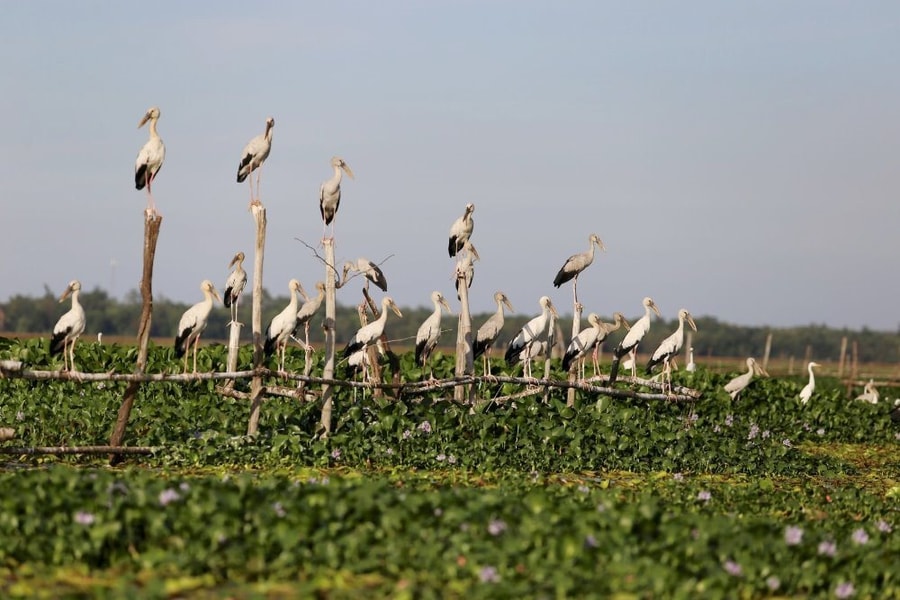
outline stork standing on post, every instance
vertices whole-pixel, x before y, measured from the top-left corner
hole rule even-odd
[[[592,327],[582,331],[574,337],[567,348],[562,361],[563,370],[568,371],[573,361],[582,359],[590,352],[592,356],[592,360],[595,376],[599,373],[599,367],[597,353],[599,346],[607,339],[608,335],[623,326],[628,330],[629,326],[621,312],[615,312],[613,316],[615,321],[611,324],[603,323],[597,315],[593,313],[589,314],[588,320]],[[583,361],[581,367],[581,379],[585,378]],[[592,317],[596,317],[596,323],[592,322]]]
[[[302,295],[305,299],[308,298],[300,282],[296,279],[289,280],[290,302],[282,311],[271,320],[266,330],[264,348],[265,357],[269,357],[277,349],[280,355],[279,371],[283,372],[287,345],[291,335],[297,326],[298,300],[298,294]]]
[[[151,107],[139,122],[138,129],[149,121],[150,138],[140,150],[135,163],[135,184],[137,190],[142,190],[146,185],[148,200],[147,215],[153,217],[158,215],[152,195],[151,185],[162,165],[165,157],[165,147],[157,131],[157,124],[160,114],[159,107]]]
[[[323,221],[323,241],[325,238],[325,233],[327,225],[332,224],[332,231],[331,239],[334,240],[334,227],[333,222],[339,207],[341,196],[341,191],[342,171],[345,172],[351,179],[355,178],[349,166],[342,158],[336,156],[331,159],[331,165],[334,172],[332,177],[322,183],[320,187],[320,210]]]
[[[573,279],[573,292],[574,304],[578,304],[577,291],[577,282],[579,274],[593,263],[595,246],[605,252],[605,247],[597,234],[591,234],[589,237],[589,248],[586,252],[575,254],[569,257],[559,271],[553,281],[553,285],[558,288],[564,283]]]
[[[672,369],[675,365],[675,358],[682,348],[684,341],[684,327],[685,321],[696,332],[696,326],[691,314],[686,309],[682,308],[678,314],[678,325],[676,331],[663,340],[654,352],[649,360],[645,371],[647,375],[651,374],[653,367],[663,362],[664,378],[670,389],[671,387],[671,373]]]
[[[455,284],[458,300],[462,300],[460,292],[460,281],[464,279],[467,289],[470,289],[474,278],[474,262],[481,259],[470,239],[465,243],[465,254],[462,260],[457,263],[457,275],[455,279]]]
[[[218,293],[210,280],[204,280],[201,284],[200,288],[204,295],[204,299],[191,307],[183,314],[179,322],[178,329],[174,344],[176,357],[184,357],[184,372],[187,373],[187,351],[193,344],[193,372],[197,373],[197,354],[200,336],[207,326],[209,315],[213,307],[213,298],[219,299]]]
[[[450,229],[448,249],[450,258],[456,256],[459,252],[463,250],[473,231],[474,223],[472,216],[475,207],[473,203],[468,203],[465,208],[464,214],[455,220]]]
[[[359,350],[364,349],[377,342],[383,333],[387,318],[387,312],[389,308],[399,317],[403,317],[401,312],[392,298],[388,296],[384,296],[381,303],[382,309],[378,319],[360,328],[349,341],[343,352],[343,356],[346,360],[354,353]]]
[[[645,297],[642,302],[645,309],[645,314],[639,319],[635,323],[620,343],[614,350],[614,355],[611,367],[609,386],[613,385],[616,380],[621,359],[625,355],[630,353],[632,362],[632,377],[636,376],[636,350],[639,343],[650,329],[651,319],[651,310],[655,312],[657,316],[661,316],[658,308],[651,297]]]
[[[231,309],[231,322],[238,323],[237,318],[239,301],[247,281],[247,275],[242,266],[245,256],[243,252],[238,252],[233,258],[229,264],[229,268],[234,267],[234,269],[227,278],[223,295],[223,304]]]
[[[430,359],[431,354],[436,346],[441,334],[441,323],[442,309],[446,309],[448,313],[453,314],[451,308],[442,294],[438,291],[433,291],[431,297],[434,307],[433,313],[422,323],[417,332],[415,350],[415,362],[424,367],[428,362],[429,372],[429,379],[433,379],[433,371],[431,370]]]
[[[77,280],[72,280],[62,294],[59,300],[60,304],[71,295],[71,309],[63,314],[54,326],[50,343],[51,354],[62,352],[64,360],[64,371],[74,371],[74,349],[77,339],[84,331],[86,323],[85,312],[78,299],[82,284]]]
[[[531,319],[508,345],[505,355],[506,363],[511,366],[524,359],[524,377],[531,377],[531,370],[530,357],[534,355],[529,351],[531,346],[536,342],[537,338],[543,335],[550,324],[551,316],[558,318],[558,314],[549,297],[543,295],[539,301],[542,310],[541,314]]]
[[[493,345],[500,333],[505,322],[504,307],[506,307],[510,312],[514,312],[513,307],[504,292],[498,291],[493,296],[494,300],[497,304],[497,311],[487,319],[483,325],[477,330],[473,346],[473,360],[482,355],[483,360],[484,376],[490,375],[489,360],[489,356],[492,350]]]
[[[729,381],[724,387],[725,391],[729,393],[732,400],[736,400],[740,394],[750,383],[754,375],[767,375],[766,371],[761,367],[753,357],[746,358],[747,372],[740,375]]]
[[[274,118],[268,116],[264,133],[253,137],[243,149],[237,173],[237,183],[241,183],[249,177],[250,201],[251,207],[261,205],[259,194],[262,164],[270,154],[274,124]],[[257,171],[256,197],[254,198],[251,173],[255,170]]]
[[[386,278],[379,266],[366,258],[361,257],[354,261],[347,261],[343,266],[343,271],[341,281],[346,282],[349,271],[355,271],[360,273],[366,278],[366,290],[368,291],[369,282],[373,283],[384,292],[388,291]]]
[[[306,301],[301,307],[297,313],[296,318],[296,324],[295,331],[300,325],[304,325],[305,336],[304,345],[307,350],[311,350],[308,337],[309,329],[309,324],[312,318],[319,309],[325,297],[326,288],[324,282],[318,281],[315,286],[318,292],[317,296]]]

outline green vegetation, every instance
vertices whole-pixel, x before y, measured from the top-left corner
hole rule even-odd
[[[334,433],[325,441],[314,436],[321,406],[273,396],[263,406],[258,437],[245,437],[248,403],[220,396],[212,383],[143,385],[130,420],[127,444],[163,447],[154,457],[128,458],[123,469],[110,469],[98,458],[70,457],[31,461],[12,455],[0,473],[0,597],[6,597],[375,597],[618,597],[623,598],[900,597],[900,543],[898,426],[888,416],[890,405],[848,401],[839,383],[824,376],[806,408],[795,399],[805,379],[757,379],[734,404],[721,388],[728,377],[703,370],[675,373],[675,382],[704,392],[696,403],[644,403],[583,394],[568,408],[562,391],[503,401],[501,396],[521,390],[509,384],[478,389],[483,402],[475,412],[432,394],[391,400],[341,388],[335,396]],[[0,425],[16,428],[18,446],[106,444],[125,384],[1,380]],[[134,348],[84,344],[75,353],[81,370],[131,372]],[[23,359],[36,368],[59,365],[47,355],[45,339],[0,340],[0,359]],[[151,347],[148,370],[178,370],[170,348]],[[224,349],[215,345],[201,352],[201,369],[223,369]],[[408,352],[399,358],[404,378],[421,377]],[[437,355],[435,376],[452,372],[451,357]],[[288,369],[302,367],[302,352],[289,352]]]

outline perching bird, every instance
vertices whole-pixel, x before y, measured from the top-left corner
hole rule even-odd
[[[290,279],[289,284],[290,301],[287,306],[271,320],[266,330],[264,348],[265,357],[269,357],[276,349],[280,352],[279,369],[283,373],[286,350],[290,337],[297,325],[298,301],[298,293],[307,298],[305,291],[297,279]]]
[[[375,343],[379,339],[383,333],[387,317],[387,310],[390,309],[399,317],[403,317],[401,312],[391,297],[384,296],[381,303],[382,309],[378,319],[360,328],[349,341],[343,352],[343,357],[348,358],[355,352]]]
[[[474,211],[474,204],[468,203],[465,208],[464,214],[459,218],[455,220],[450,229],[448,249],[450,257],[456,256],[465,246],[473,231],[474,225],[472,214]]]
[[[586,319],[591,326],[583,330],[573,337],[566,349],[562,362],[563,371],[568,371],[574,362],[585,356],[594,349],[601,334],[604,330],[600,317],[595,313],[590,313]],[[585,378],[582,372],[580,379]]]
[[[874,385],[874,381],[871,379],[865,384],[863,393],[856,397],[856,400],[865,401],[876,405],[879,401],[880,395]]]
[[[348,273],[352,270],[361,273],[366,279],[366,290],[368,290],[368,282],[372,282],[383,291],[387,292],[387,282],[384,274],[378,265],[364,257],[360,257],[355,262],[351,261],[346,261],[343,267],[342,282],[346,281]]]
[[[693,357],[693,352],[694,350],[692,346],[689,349],[689,359],[688,363],[685,368],[686,371],[691,372],[695,372],[697,367]]]
[[[255,169],[257,173],[256,199],[253,194],[252,176],[249,180],[250,198],[250,205],[260,205],[259,192],[262,165],[270,153],[275,119],[269,116],[266,120],[265,132],[252,138],[243,149],[237,173],[236,181],[241,184]]]
[[[200,336],[207,326],[209,315],[213,307],[213,298],[219,299],[218,293],[212,282],[208,280],[204,280],[199,287],[204,295],[204,300],[194,305],[185,312],[180,319],[174,344],[176,357],[184,357],[184,372],[187,373],[187,350],[193,343],[193,372],[197,373],[197,353]]]
[[[320,210],[323,221],[323,240],[325,237],[325,229],[327,225],[332,224],[338,210],[341,198],[341,191],[342,169],[352,180],[354,177],[352,171],[345,161],[341,158],[336,156],[331,158],[331,165],[334,171],[333,176],[321,184],[320,189]],[[332,225],[332,240],[334,236],[334,228]]]
[[[732,400],[736,400],[740,394],[750,383],[754,375],[762,376],[767,374],[763,368],[759,365],[753,357],[746,358],[747,372],[735,377],[724,386],[725,391],[729,393]]]
[[[317,296],[306,301],[297,312],[295,331],[302,325],[304,326],[305,336],[305,349],[310,350],[308,335],[309,329],[309,324],[312,318],[319,309],[325,297],[325,284],[319,280],[315,285],[318,292]]]
[[[526,358],[527,350],[537,339],[545,333],[551,321],[551,316],[558,318],[558,314],[549,297],[543,295],[539,301],[542,310],[541,314],[530,320],[510,342],[505,354],[505,359],[508,365],[512,366]],[[525,359],[525,377],[531,377],[530,361]]]
[[[149,121],[150,138],[140,150],[135,163],[135,185],[137,190],[142,190],[146,186],[148,198],[147,214],[151,216],[158,215],[152,195],[151,185],[162,165],[165,157],[165,147],[157,131],[157,124],[160,114],[159,107],[151,107],[140,121],[138,127],[139,128]]]
[[[484,376],[489,375],[489,356],[492,350],[493,345],[500,333],[504,324],[505,319],[504,312],[504,305],[510,312],[514,312],[511,303],[503,292],[499,291],[493,295],[494,300],[497,304],[497,311],[487,319],[477,331],[473,345],[473,360],[483,355]]]
[[[452,310],[443,295],[438,291],[433,291],[431,297],[434,307],[433,313],[422,323],[417,332],[415,350],[415,361],[424,367],[429,361],[430,356],[436,346],[441,334],[441,323],[442,309],[446,309],[452,315]],[[434,377],[430,371],[430,378]]]
[[[553,285],[558,288],[564,283],[573,279],[573,291],[574,303],[578,304],[577,293],[577,282],[579,274],[592,264],[594,257],[595,244],[601,251],[605,250],[604,246],[598,235],[592,233],[589,237],[589,249],[585,252],[571,255],[560,269],[553,281]]]
[[[64,370],[75,370],[74,361],[74,349],[77,339],[84,331],[86,322],[84,309],[79,302],[78,296],[82,286],[78,280],[72,280],[59,299],[60,304],[71,294],[71,309],[63,314],[54,326],[50,343],[51,354],[57,354],[62,352],[64,360]]]
[[[650,329],[651,319],[650,313],[651,309],[659,316],[661,316],[658,308],[650,297],[645,297],[642,302],[645,309],[645,314],[639,319],[635,323],[620,343],[614,350],[609,383],[610,386],[615,383],[621,359],[627,354],[632,353],[632,377],[636,376],[636,350],[639,343]]]
[[[481,259],[470,240],[465,243],[465,253],[461,261],[457,264],[456,271],[455,285],[457,292],[457,297],[461,302],[460,285],[460,281],[465,280],[467,289],[471,288],[472,283],[474,276],[474,262]]]
[[[691,314],[687,310],[682,308],[678,313],[678,325],[676,331],[671,334],[662,341],[652,355],[646,366],[645,372],[648,376],[652,373],[652,369],[658,364],[663,363],[664,367],[664,379],[671,385],[671,371],[674,365],[676,356],[681,350],[684,340],[684,325],[686,321],[692,329],[696,331],[696,326]]]
[[[805,405],[808,402],[815,390],[815,380],[813,372],[813,368],[821,366],[817,363],[811,361],[808,365],[809,381],[800,392],[799,396],[801,403]]]
[[[225,306],[231,308],[231,323],[237,323],[237,317],[239,300],[247,282],[247,275],[242,266],[245,256],[243,252],[238,252],[233,258],[229,264],[229,268],[234,267],[234,269],[227,278],[223,295],[223,301]]]

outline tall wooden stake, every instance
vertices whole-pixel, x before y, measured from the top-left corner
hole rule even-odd
[[[323,241],[326,265],[325,326],[325,362],[322,377],[327,380],[332,379],[334,374],[335,360],[335,318],[336,314],[335,297],[335,274],[334,243],[332,238]],[[333,385],[323,383],[322,396],[323,402],[320,425],[322,429],[321,438],[327,438],[331,431],[331,427],[333,403]]]
[[[267,219],[266,210],[261,204],[254,204],[251,209],[256,226],[256,244],[254,266],[252,302],[252,312],[253,366],[256,370],[263,365],[264,359],[262,325],[263,269]],[[264,389],[261,376],[255,375],[251,382],[251,406],[247,434],[255,436],[258,430],[259,414],[262,402]]]
[[[145,212],[144,232],[143,270],[141,284],[142,308],[138,332],[138,353],[134,374],[143,374],[146,366],[152,314],[152,283],[153,269],[156,249],[162,217],[158,215],[154,218]],[[140,386],[140,382],[130,382],[126,388],[109,445],[115,447],[121,446],[124,439],[128,421],[135,397]],[[110,454],[109,463],[114,466],[122,460],[122,454]]]
[[[767,370],[769,361],[772,342],[773,338],[773,333],[769,332],[766,339],[764,354],[763,359],[763,370]]]
[[[473,374],[473,340],[470,310],[468,300],[468,288],[466,280],[466,274],[461,269],[457,269],[456,276],[457,289],[461,303],[457,334],[455,374],[458,377],[469,374]],[[468,401],[470,405],[474,403],[474,393],[475,389],[472,384],[462,384],[454,387],[454,400],[460,403]]]
[[[237,371],[237,366],[239,350],[240,336],[240,332],[242,324],[235,321],[229,322],[229,337],[227,363],[227,370],[231,372]],[[232,388],[234,385],[234,380],[230,380],[224,384],[226,388]]]
[[[580,333],[580,323],[583,310],[583,306],[580,302],[576,302],[574,306],[574,312],[572,328],[572,340]],[[575,364],[570,368],[567,379],[571,382],[576,381],[578,369],[580,368],[579,361],[575,361]],[[576,393],[575,387],[568,389],[567,396],[567,406],[573,407],[575,403]],[[548,360],[552,353],[548,351]]]

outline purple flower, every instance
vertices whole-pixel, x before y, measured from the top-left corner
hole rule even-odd
[[[748,434],[748,440],[752,440],[756,438],[758,435],[760,430],[757,424],[753,424],[752,423]]]
[[[775,576],[771,576],[766,579],[766,584],[768,588],[772,591],[777,590],[780,586],[780,579]]]
[[[825,429],[823,428],[819,428],[816,433],[820,436],[824,435],[825,433]]]
[[[507,528],[507,526],[505,522],[499,519],[494,519],[489,522],[488,527],[488,532],[493,536],[497,536],[503,533]]]
[[[491,566],[485,566],[480,570],[479,577],[480,581],[484,583],[496,583],[500,581],[500,576],[498,571],[495,567]]]
[[[161,506],[166,506],[172,502],[178,500],[180,496],[177,491],[173,488],[168,488],[159,493],[159,502]]]
[[[412,432],[408,429],[403,432],[402,437],[404,440],[408,439],[412,436]]]
[[[695,422],[699,419],[699,415],[696,413],[692,413],[690,416],[690,420],[693,424]]]
[[[442,462],[446,460],[446,455],[442,453],[440,453],[436,456],[436,460],[439,462]]]
[[[855,594],[855,589],[854,585],[850,582],[843,582],[839,584],[835,590],[835,594],[836,598],[843,599],[849,598]]]
[[[586,548],[595,548],[598,546],[598,542],[594,536],[589,534],[585,539],[584,544]]]
[[[340,458],[341,456],[341,451],[339,448],[335,448],[331,453],[331,457],[336,460]]]
[[[18,411],[17,412],[15,417],[16,421],[20,422],[25,420],[25,414],[22,410]]]
[[[419,430],[426,434],[430,434],[432,431],[432,427],[429,421],[426,420],[421,423],[418,427]]]
[[[582,484],[577,488],[579,492],[585,494],[589,493],[590,489],[588,486]]]
[[[678,472],[673,475],[673,479],[676,481],[683,481],[684,477],[682,473]]]
[[[884,520],[879,520],[876,524],[876,528],[881,532],[886,533],[890,533],[892,530],[892,526]]]
[[[78,511],[74,516],[75,522],[81,525],[88,526],[95,524],[95,516],[91,513],[84,511]]]
[[[733,421],[734,419],[733,414],[730,414],[726,416],[725,422],[724,422],[726,426],[730,427],[733,425]]]
[[[785,529],[784,537],[785,543],[789,546],[794,546],[800,544],[802,540],[803,536],[803,529],[799,527],[795,526],[790,526]]]
[[[450,464],[455,464],[457,463],[457,459],[454,454],[453,456],[452,454],[447,457],[447,462]]]
[[[766,430],[764,430],[761,435],[763,439],[767,439],[770,437],[771,433],[768,429]]]
[[[714,434],[715,433],[719,433],[722,431],[720,426],[717,424],[716,424],[713,429]]]
[[[279,518],[283,518],[286,516],[286,512],[281,502],[277,501],[271,505],[275,513]]]
[[[826,540],[819,543],[817,550],[818,554],[823,556],[834,557],[837,550],[835,541]]]
[[[792,443],[790,439],[786,438],[782,440],[782,443],[784,446],[789,448],[792,447]]]
[[[390,456],[394,454],[394,450],[391,448],[387,448],[385,452],[388,456]]]
[[[185,492],[186,492],[190,489],[190,485],[186,482],[182,482],[179,486],[179,489]]]
[[[711,494],[708,490],[703,490],[697,493],[697,499],[702,501],[707,502],[711,499]]]
[[[866,531],[861,528],[859,528],[853,531],[852,540],[855,544],[860,545],[864,545],[869,541],[869,537]]]
[[[724,563],[724,568],[726,572],[733,576],[738,577],[742,575],[742,567],[736,561],[729,560]]]

